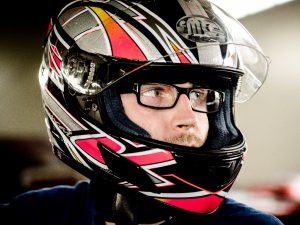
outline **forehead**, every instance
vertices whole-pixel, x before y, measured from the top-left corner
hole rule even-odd
[[[194,83],[187,82],[186,83],[176,84],[174,84],[175,86],[183,88],[190,88],[196,85],[192,84]]]

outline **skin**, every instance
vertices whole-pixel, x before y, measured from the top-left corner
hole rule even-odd
[[[152,138],[158,140],[176,144],[194,147],[200,147],[206,142],[209,126],[207,114],[193,111],[187,96],[182,94],[179,98],[177,103],[172,109],[152,109],[138,104],[136,96],[133,92],[126,94],[122,94],[121,98],[125,112],[128,118],[144,129],[150,134]],[[187,88],[193,86],[189,83],[182,84],[178,84],[179,87]]]

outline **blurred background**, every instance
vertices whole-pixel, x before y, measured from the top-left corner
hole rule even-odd
[[[300,0],[289,1],[282,4],[277,4],[273,7],[261,9],[257,12],[249,10],[248,2],[252,4],[257,1],[239,1],[223,0],[215,2],[225,8],[240,20],[260,44],[264,51],[271,59],[269,76],[258,94],[248,102],[236,105],[236,117],[237,123],[246,137],[248,144],[248,152],[246,161],[231,194],[234,197],[257,208],[270,212],[278,216],[287,224],[298,224],[294,221],[299,221],[300,201],[300,151],[299,147],[300,131]],[[0,201],[6,201],[16,194],[26,190],[58,184],[72,184],[78,180],[85,178],[63,164],[52,154],[47,135],[38,83],[37,75],[42,52],[42,46],[48,26],[49,18],[62,3],[58,0],[45,0],[37,5],[25,1],[6,3],[0,7],[10,15],[0,15],[0,155],[0,175],[1,179],[0,194]],[[261,0],[255,5],[263,5],[269,0]]]

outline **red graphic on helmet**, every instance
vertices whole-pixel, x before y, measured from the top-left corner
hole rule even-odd
[[[192,212],[201,213],[211,213],[216,210],[216,209],[221,203],[224,199],[222,197],[215,195],[208,195],[208,196],[197,198],[174,199],[157,199],[163,202]]]
[[[124,58],[128,57],[129,58],[133,58],[139,60],[146,60],[146,57],[137,45],[123,28],[106,12],[103,10],[99,8],[95,8],[91,7],[98,16],[102,22],[105,29],[109,38],[111,44],[112,56]],[[122,50],[124,49],[128,49],[126,51]]]
[[[60,55],[56,47],[57,46],[55,46],[51,44],[50,46],[50,50],[48,55],[49,65],[52,70],[59,76],[60,73],[59,73],[61,66],[61,62],[62,60]]]

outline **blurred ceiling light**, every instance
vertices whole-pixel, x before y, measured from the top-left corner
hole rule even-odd
[[[238,19],[245,17],[249,15],[257,13],[271,8],[278,5],[293,1],[294,0],[247,0],[249,1],[241,0],[209,0],[219,6],[225,10]]]

